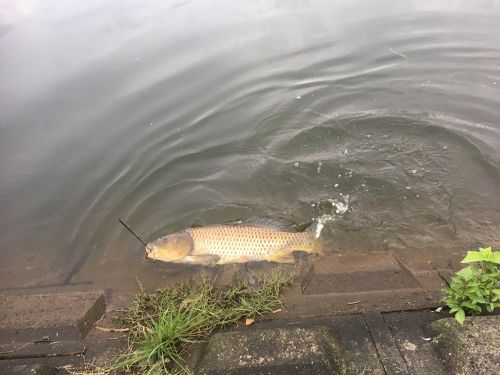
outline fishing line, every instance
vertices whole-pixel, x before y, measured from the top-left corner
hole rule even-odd
[[[120,219],[119,218],[119,222],[133,235],[148,249],[151,251],[152,251],[151,247],[135,233],[131,228]]]

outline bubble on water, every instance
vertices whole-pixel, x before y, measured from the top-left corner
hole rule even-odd
[[[348,211],[349,205],[348,207],[349,199],[349,195],[342,195],[341,193],[342,200],[344,201],[342,201],[335,199],[328,199],[328,200],[331,204],[334,209],[335,207],[335,213],[341,215]]]
[[[297,162],[295,162],[294,165],[295,167],[299,167],[299,163]]]
[[[413,169],[409,171],[411,172],[409,173],[416,174],[418,170],[417,169]]]
[[[300,94],[299,96],[296,97],[297,100],[300,100],[301,98]]]
[[[337,183],[335,183],[334,186],[336,188],[340,185]]]
[[[411,186],[406,186],[406,190],[411,190]]]
[[[322,165],[322,164],[321,160],[319,163],[318,161],[317,173],[320,174]]]

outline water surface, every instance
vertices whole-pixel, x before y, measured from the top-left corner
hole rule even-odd
[[[7,288],[65,284],[86,281],[110,288],[154,272],[160,267],[145,261],[141,245],[117,223],[120,217],[148,240],[193,225],[213,224],[252,216],[269,216],[291,223],[305,223],[317,217],[330,217],[323,231],[332,251],[374,250],[385,248],[397,251],[430,249],[445,256],[448,248],[461,249],[500,240],[500,1],[155,1],[17,1],[0,1],[0,287]]]

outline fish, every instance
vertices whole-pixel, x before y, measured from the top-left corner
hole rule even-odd
[[[294,263],[293,252],[300,251],[315,254],[323,255],[323,247],[318,235],[312,225],[302,232],[292,232],[282,223],[269,219],[258,218],[235,224],[220,224],[187,229],[167,235],[149,243],[146,247],[146,257],[151,260],[157,260],[165,262],[206,265],[237,263],[243,263],[253,261],[267,261],[281,263]]]

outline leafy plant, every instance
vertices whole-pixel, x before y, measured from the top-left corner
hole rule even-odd
[[[469,251],[461,263],[473,263],[473,264],[457,272],[451,281],[450,285],[442,290],[447,294],[442,300],[450,309],[450,314],[453,314],[458,322],[463,325],[466,315],[471,315],[480,314],[486,312],[492,313],[496,308],[500,307],[500,269],[498,265],[500,264],[500,252],[492,251],[491,247],[480,248],[476,251]]]

